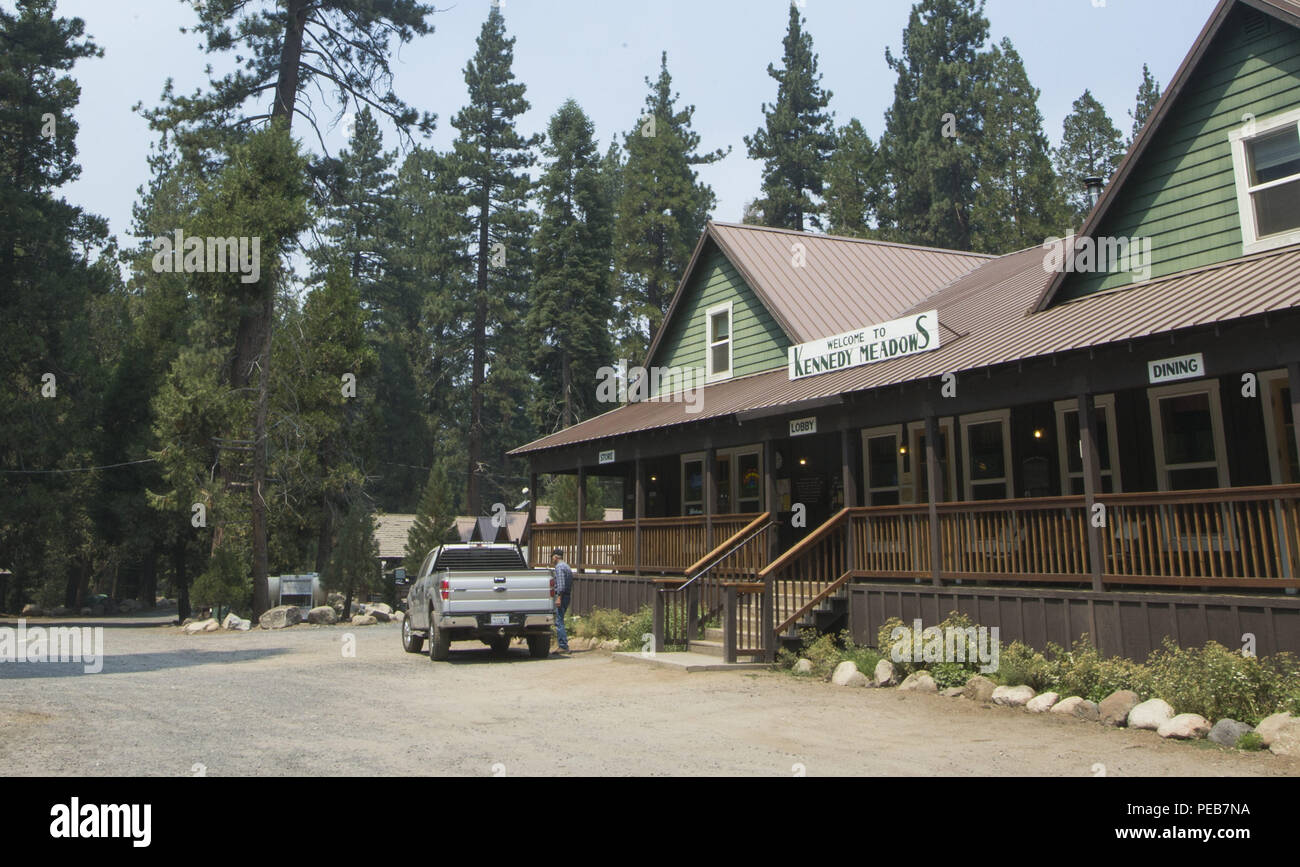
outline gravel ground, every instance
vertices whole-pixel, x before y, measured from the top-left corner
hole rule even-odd
[[[0,663],[0,775],[468,775],[795,775],[1002,775],[1095,776],[1103,765],[1106,776],[1300,775],[1300,761],[1160,740],[1152,732],[1133,732],[932,696],[834,687],[773,672],[686,673],[618,661],[601,651],[578,652],[567,658],[531,660],[521,645],[500,659],[479,643],[454,644],[451,662],[437,663],[401,651],[398,626],[299,626],[285,631],[184,635],[163,618],[106,619],[104,671],[88,675],[75,663]],[[345,635],[355,635],[355,659],[343,656]]]

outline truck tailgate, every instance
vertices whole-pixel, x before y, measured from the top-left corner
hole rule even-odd
[[[532,570],[505,572],[495,574],[488,572],[447,572],[442,575],[449,582],[450,594],[442,608],[443,614],[452,616],[485,613],[510,613],[545,614],[553,611],[554,606],[550,592],[551,574],[547,571]]]

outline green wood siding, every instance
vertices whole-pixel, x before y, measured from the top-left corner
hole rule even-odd
[[[1096,233],[1098,237],[1150,237],[1152,246],[1152,278],[1235,258],[1244,254],[1229,133],[1243,125],[1243,114],[1252,113],[1259,121],[1300,106],[1300,31],[1270,16],[1266,33],[1252,37],[1245,29],[1246,10],[1239,6],[1225,23],[1117,197]],[[1069,275],[1058,296],[1063,301],[1133,283],[1133,274],[1126,272]]]
[[[688,367],[706,370],[705,329],[705,312],[712,306],[729,301],[733,303],[733,377],[782,368],[786,366],[786,349],[791,344],[780,327],[731,263],[710,239],[686,286],[684,294],[651,363],[663,367]]]

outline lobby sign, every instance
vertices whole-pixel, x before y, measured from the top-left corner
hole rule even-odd
[[[598,462],[601,465],[615,463],[615,450],[599,451]]]
[[[1205,368],[1202,352],[1194,354],[1148,362],[1149,384],[1153,385],[1203,377]]]
[[[792,380],[879,362],[938,349],[940,345],[937,311],[933,310],[790,347],[788,351],[788,378]]]
[[[792,420],[789,423],[789,436],[792,437],[815,434],[817,431],[817,419],[815,416]]]

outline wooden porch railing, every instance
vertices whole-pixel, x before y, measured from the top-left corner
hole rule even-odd
[[[578,549],[578,526],[576,522],[535,524],[531,529],[530,555],[533,567],[549,567],[551,551],[558,547],[566,551],[566,559],[574,569],[685,575],[692,566],[717,546],[707,544],[706,517],[700,515],[666,518],[645,518],[641,520],[641,556],[638,564],[636,554],[636,520],[582,522],[582,548]],[[753,514],[729,514],[712,516],[713,540],[727,539],[757,517]]]

